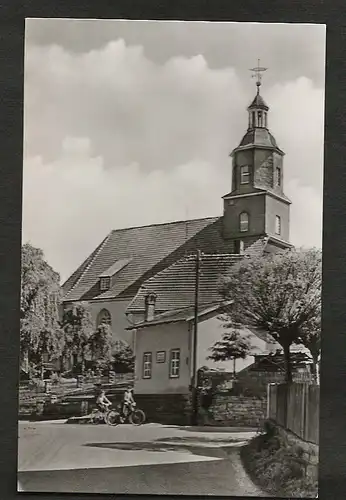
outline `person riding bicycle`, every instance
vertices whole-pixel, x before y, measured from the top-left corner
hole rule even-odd
[[[97,398],[96,403],[97,408],[102,412],[106,412],[111,404],[111,403],[108,398],[107,399],[104,389],[103,391],[102,389]]]
[[[133,410],[133,408],[136,404],[133,397],[133,391],[132,387],[128,387],[125,391],[123,397],[122,411],[123,417],[127,417],[129,413]]]

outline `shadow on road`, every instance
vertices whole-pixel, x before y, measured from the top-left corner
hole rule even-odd
[[[90,447],[112,449],[117,450],[139,452],[137,451],[156,452],[171,452],[191,454],[197,456],[203,456],[216,457],[226,459],[228,458],[227,449],[231,448],[241,441],[236,439],[217,443],[209,441],[207,446],[200,445],[195,442],[191,442],[192,438],[188,437],[174,438],[160,439],[150,442],[119,442],[87,443],[83,446]]]
[[[258,432],[259,428],[253,428],[231,427],[233,428],[226,427],[198,426],[194,427],[190,426],[165,426],[166,428],[190,432],[203,433],[241,433]]]
[[[184,436],[182,437],[179,436],[175,437],[160,438],[155,441],[160,442],[183,443],[192,443],[190,442],[196,443],[196,439],[200,443],[211,443],[219,445],[226,445],[239,442],[244,440],[243,435],[238,438],[235,437],[223,439],[213,437],[203,436],[193,437],[195,436]]]
[[[114,442],[116,443],[87,443],[83,446],[89,447],[93,447],[102,448],[123,450],[130,451],[151,451],[160,452],[177,451],[177,445],[170,445],[162,443],[154,442],[131,442],[127,443],[119,442],[120,443]]]

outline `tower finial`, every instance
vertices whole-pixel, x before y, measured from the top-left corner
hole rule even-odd
[[[268,69],[269,68],[261,67],[260,64],[260,59],[258,59],[258,62],[257,67],[252,68],[249,70],[253,73],[252,77],[255,78],[257,78],[256,84],[257,88],[257,93],[259,93],[259,89],[261,85],[262,75],[262,73]]]

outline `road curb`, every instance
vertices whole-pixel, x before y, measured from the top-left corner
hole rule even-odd
[[[91,417],[92,416],[84,416],[82,417],[72,417],[68,418],[65,422],[65,424],[86,424],[90,423]]]

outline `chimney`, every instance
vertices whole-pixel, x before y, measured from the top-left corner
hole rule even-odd
[[[149,293],[145,298],[145,321],[150,321],[154,319],[155,313],[156,294],[154,293]]]

